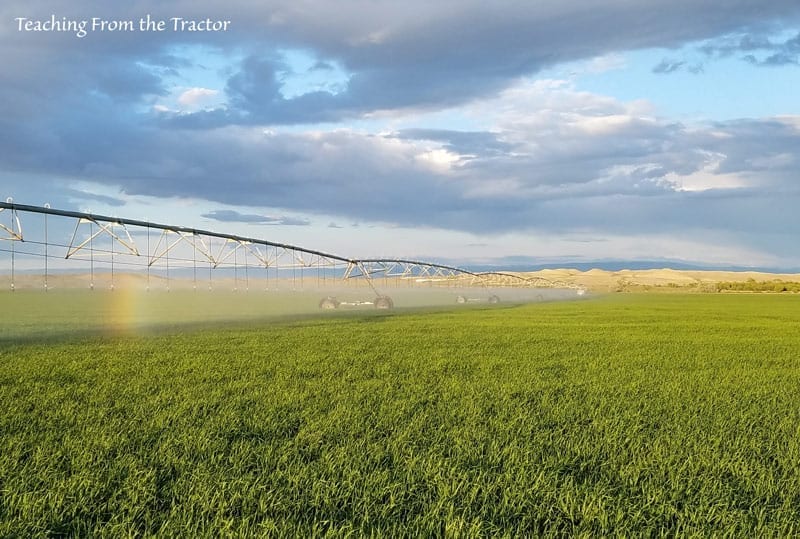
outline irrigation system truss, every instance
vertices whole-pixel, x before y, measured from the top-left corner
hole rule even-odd
[[[36,279],[46,291],[50,286],[49,280],[56,274],[81,269],[88,278],[88,287],[94,289],[97,284],[113,289],[127,276],[133,274],[146,279],[146,288],[156,287],[168,289],[176,282],[189,283],[195,289],[204,284],[206,270],[208,287],[212,288],[216,279],[232,279],[233,289],[256,287],[260,281],[267,290],[281,282],[293,288],[323,288],[337,284],[363,283],[379,298],[384,297],[378,290],[379,285],[476,287],[557,288],[577,288],[572,284],[502,272],[476,272],[448,265],[414,260],[379,258],[356,259],[290,244],[226,233],[117,217],[20,204],[9,199],[0,203],[0,262],[8,280],[8,289],[15,290],[20,280],[29,283]]]

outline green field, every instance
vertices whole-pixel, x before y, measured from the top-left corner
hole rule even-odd
[[[241,303],[246,318],[236,322],[222,306],[214,325],[188,316],[189,326],[166,325],[143,334],[140,326],[110,322],[111,332],[98,331],[111,314],[83,299],[55,307],[50,299],[4,295],[0,305],[8,319],[0,340],[0,537],[73,536],[233,536],[487,536],[798,536],[800,523],[800,298],[792,295],[619,295],[574,302],[394,313],[354,312],[330,317],[276,318]]]

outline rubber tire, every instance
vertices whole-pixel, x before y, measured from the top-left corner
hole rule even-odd
[[[327,296],[321,300],[319,304],[319,308],[326,310],[333,310],[338,308],[340,303],[336,298],[331,296]]]
[[[378,296],[374,301],[374,305],[376,309],[385,310],[393,309],[394,305],[392,299],[388,296]]]
[[[491,295],[488,300],[489,303],[492,304],[496,304],[500,302],[500,298],[496,295]]]

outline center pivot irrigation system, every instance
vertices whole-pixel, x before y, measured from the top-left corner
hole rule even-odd
[[[352,286],[370,294],[370,299],[341,301],[331,294],[322,298],[318,307],[327,310],[350,306],[372,306],[377,309],[391,309],[395,305],[390,296],[380,290],[392,286],[420,286],[474,289],[474,293],[462,292],[454,299],[458,303],[484,302],[497,303],[501,300],[492,289],[509,287],[573,289],[580,296],[585,291],[573,284],[503,272],[475,272],[447,265],[412,260],[383,258],[355,259],[289,244],[231,234],[124,218],[20,204],[8,200],[0,203],[0,252],[11,290],[18,288],[18,282],[30,283],[41,278],[38,285],[48,290],[56,273],[73,272],[77,266],[88,271],[88,287],[105,286],[112,290],[123,281],[130,281],[132,277],[144,282],[147,290],[154,288],[167,289],[188,283],[195,289],[203,285],[206,270],[208,289],[212,288],[215,277],[232,283],[234,289],[263,286],[266,291],[280,287],[329,289],[333,286]]]

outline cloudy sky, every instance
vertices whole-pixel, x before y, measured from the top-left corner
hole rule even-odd
[[[665,259],[704,263],[800,268],[800,3],[795,0],[544,0],[533,2],[336,0],[131,2],[12,0],[0,4],[0,193],[21,203],[40,204],[249,235],[352,256],[396,256],[464,263],[517,260],[551,262],[608,259]],[[162,31],[142,31],[141,18],[165,22]],[[206,21],[228,21],[227,30],[205,31]],[[179,29],[173,17],[190,23]]]

